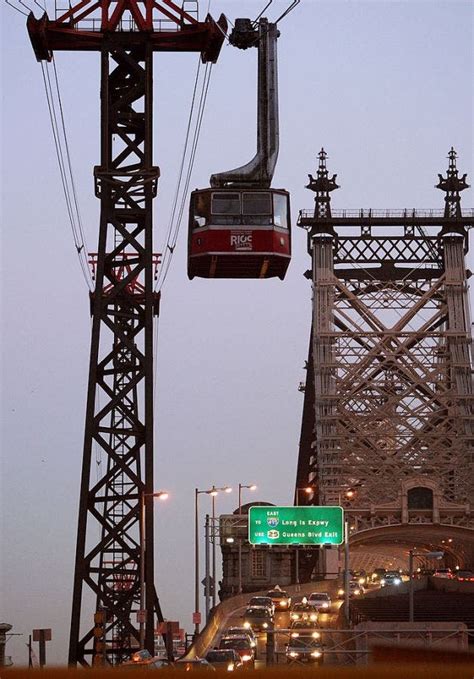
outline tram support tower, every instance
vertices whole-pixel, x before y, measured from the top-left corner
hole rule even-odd
[[[309,189],[316,193],[314,210],[300,210],[298,224],[308,231],[308,251],[312,259],[312,270],[306,274],[313,284],[313,316],[296,487],[312,486],[313,494],[306,502],[314,504],[343,505],[351,517],[351,532],[413,522],[449,523],[474,528],[472,517],[474,506],[474,393],[472,377],[472,346],[465,256],[468,250],[468,229],[474,225],[474,210],[461,210],[460,192],[467,188],[466,177],[458,175],[455,150],[451,149],[446,177],[439,175],[438,188],[445,192],[445,210],[331,210],[331,192],[338,188],[335,175],[330,178],[326,165],[327,154],[321,149],[317,177],[310,176]]]
[[[57,50],[93,50],[101,53],[101,159],[94,171],[96,195],[101,203],[98,250],[91,258],[96,290],[91,294],[92,332],[69,653],[70,665],[118,664],[140,648],[139,620],[144,621],[144,647],[154,655],[154,619],[163,620],[154,586],[153,499],[153,318],[158,312],[158,299],[152,288],[157,258],[153,253],[152,202],[156,195],[159,170],[152,162],[152,65],[154,51],[198,51],[204,62],[216,62],[227,28],[223,15],[217,23],[208,15],[204,22],[170,0],[111,0],[105,3],[83,0],[50,19],[46,13],[38,20],[31,13],[26,23],[37,59],[50,61]],[[92,452],[100,451],[104,471],[98,480],[92,472]],[[145,609],[140,609],[141,585],[145,588]],[[141,545],[146,544],[144,564],[141,563]]]

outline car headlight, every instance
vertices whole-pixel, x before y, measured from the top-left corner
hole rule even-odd
[[[326,610],[329,606],[330,605],[326,602],[325,601],[322,605],[322,608],[326,608]]]
[[[340,596],[344,595],[344,589],[339,589],[338,592],[338,596]]]
[[[320,633],[318,632],[313,632],[312,634],[312,638],[320,638]]]
[[[402,581],[398,578],[395,578],[393,582],[394,582],[395,585],[399,585],[401,582]]]
[[[318,618],[317,614],[314,613],[310,615],[310,620],[312,621],[316,621]]]
[[[234,666],[232,663],[227,666],[227,671],[234,671]]]
[[[317,658],[321,657],[321,655],[322,655],[320,651],[313,651],[311,654],[311,656]]]
[[[263,623],[263,628],[267,629],[268,627],[268,623],[264,622],[266,623]]]
[[[354,592],[355,595],[359,595],[360,594],[360,590],[359,589],[355,589]]]
[[[299,619],[299,615],[297,613],[293,613],[292,612],[291,617],[293,620],[297,620]]]
[[[245,629],[249,629],[250,627],[250,623],[248,622],[244,622],[244,627]]]
[[[297,652],[293,651],[292,651],[288,654],[292,657],[297,657],[300,655]]]
[[[294,631],[291,635],[292,638],[296,638],[299,637],[299,633],[295,632]]]
[[[384,578],[383,577],[380,581],[380,583],[383,587],[386,583],[386,582]]]
[[[364,584],[365,580],[365,579],[361,577],[361,579],[360,577],[358,581],[359,583],[360,584]]]
[[[251,660],[252,658],[252,656],[247,654],[242,656],[242,660],[243,662],[247,662]]]

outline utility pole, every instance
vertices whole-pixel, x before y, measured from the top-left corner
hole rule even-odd
[[[96,285],[91,297],[92,330],[69,651],[69,665],[90,665],[93,658],[104,652],[110,664],[120,663],[137,648],[140,637],[136,616],[140,608],[140,571],[145,575],[145,648],[154,654],[154,618],[163,619],[154,585],[153,472],[153,318],[158,314],[159,298],[152,288],[158,258],[153,255],[152,202],[156,195],[159,171],[152,158],[153,53],[157,51],[200,52],[203,62],[216,62],[227,29],[223,15],[217,24],[209,15],[203,23],[170,0],[163,0],[160,6],[153,0],[112,0],[106,3],[82,0],[63,12],[57,10],[55,18],[28,16],[27,26],[37,60],[51,61],[55,51],[98,51],[101,57],[101,158],[94,170],[95,193],[101,204],[97,254],[90,256]],[[91,473],[92,449],[99,449],[106,470],[98,482]],[[94,636],[94,612],[107,610],[104,638],[98,642]],[[145,496],[145,528],[140,536],[140,502]],[[92,597],[96,600],[95,610],[83,610],[83,602]],[[140,540],[145,540],[146,550],[141,558]]]

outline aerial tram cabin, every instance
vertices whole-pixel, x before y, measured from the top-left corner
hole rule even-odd
[[[211,278],[267,278],[276,277],[284,279],[291,257],[291,234],[289,193],[283,189],[234,188],[230,189],[209,188],[192,192],[190,205],[188,255],[188,275],[190,279],[196,277]]]
[[[289,194],[285,189],[275,189],[270,187],[277,159],[279,145],[277,67],[276,44],[279,33],[276,24],[269,24],[267,19],[261,18],[257,28],[249,19],[237,19],[229,41],[235,46],[244,49],[254,46],[258,48],[258,86],[257,153],[249,163],[236,169],[212,175],[209,188],[195,190],[191,194],[188,237],[188,276],[208,278],[284,278],[291,258],[291,232]]]

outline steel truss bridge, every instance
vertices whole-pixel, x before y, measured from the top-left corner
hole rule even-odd
[[[311,487],[311,495],[299,499],[299,504],[343,504],[349,517],[351,542],[355,548],[376,547],[388,542],[429,547],[443,542],[447,560],[474,564],[474,435],[471,326],[468,303],[468,276],[465,259],[468,249],[468,229],[474,225],[474,212],[461,209],[460,192],[467,187],[466,176],[458,176],[455,150],[451,149],[446,177],[439,175],[438,188],[445,192],[445,210],[331,210],[331,192],[337,188],[336,175],[328,176],[325,150],[321,150],[316,178],[311,175],[307,188],[315,192],[315,210],[300,210],[298,224],[307,230],[312,267],[306,274],[312,281],[313,300],[312,327],[308,358],[296,488]],[[315,562],[308,560],[307,578]]]

